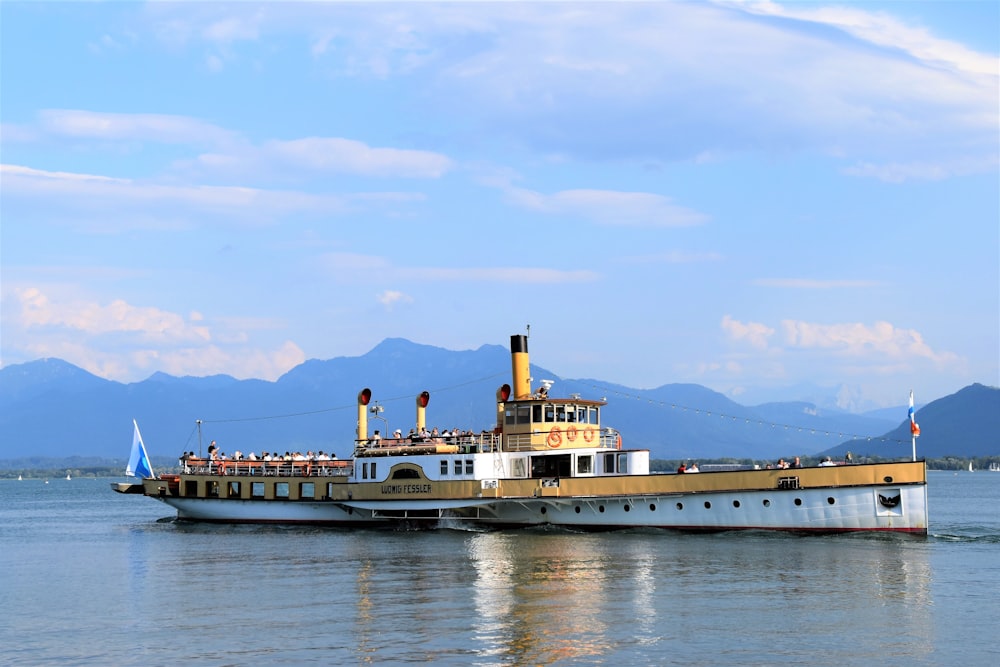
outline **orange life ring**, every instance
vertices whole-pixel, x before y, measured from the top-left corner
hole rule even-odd
[[[547,444],[552,448],[557,448],[561,446],[562,442],[562,436],[560,428],[558,426],[554,426],[550,431],[547,438]]]
[[[584,430],[584,440],[588,443],[592,442],[594,437],[594,432],[592,428],[588,428]]]
[[[577,428],[572,425],[567,428],[566,432],[567,438],[570,442],[575,441],[577,434]]]
[[[617,433],[616,443],[617,449],[621,450],[622,446],[622,438],[620,432],[618,435]]]

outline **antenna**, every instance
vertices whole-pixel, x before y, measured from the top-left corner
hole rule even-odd
[[[526,336],[529,337],[530,337],[530,324],[527,324],[526,327]]]

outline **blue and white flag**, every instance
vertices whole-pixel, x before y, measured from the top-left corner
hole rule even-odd
[[[137,422],[133,419],[134,427],[134,434],[130,457],[125,473],[128,476],[143,478],[151,478],[154,476],[148,455],[141,437]]]

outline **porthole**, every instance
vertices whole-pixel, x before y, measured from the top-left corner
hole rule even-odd
[[[739,500],[734,500],[733,503],[732,502],[734,508],[738,508],[742,505],[741,504]]]
[[[795,498],[794,503],[797,506],[801,506],[802,502],[803,501],[799,498]]]
[[[704,506],[706,509],[710,509],[711,507],[711,502],[707,501],[704,502]]]
[[[771,504],[769,499],[764,499],[763,502],[763,506],[765,507],[769,507],[770,505]]]
[[[889,484],[893,482],[893,478],[890,476],[885,476],[884,479],[885,483]]]
[[[836,504],[834,503],[836,502],[834,497],[828,497],[827,500],[828,504],[832,505]]]
[[[656,509],[656,505],[652,503],[649,506],[650,511],[655,511]]]
[[[683,503],[678,502],[676,505],[676,509],[679,510],[683,510]]]
[[[625,504],[623,508],[625,512],[629,512],[631,510],[631,506],[627,504]]]
[[[544,506],[540,508],[540,513],[543,514],[543,515],[547,513],[547,508]]]
[[[577,514],[581,513],[581,508],[580,506],[576,506],[574,509]]]
[[[602,504],[602,506],[599,506],[599,511],[600,513],[604,513],[605,512],[605,508]]]

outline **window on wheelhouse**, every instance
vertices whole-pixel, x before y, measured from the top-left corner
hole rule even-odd
[[[603,473],[608,474],[614,474],[616,471],[615,465],[615,461],[616,455],[613,453],[608,453],[603,455],[604,467]]]
[[[593,467],[594,459],[593,455],[581,455],[577,457],[577,469],[576,471],[577,475],[588,475],[593,474],[594,470]]]

